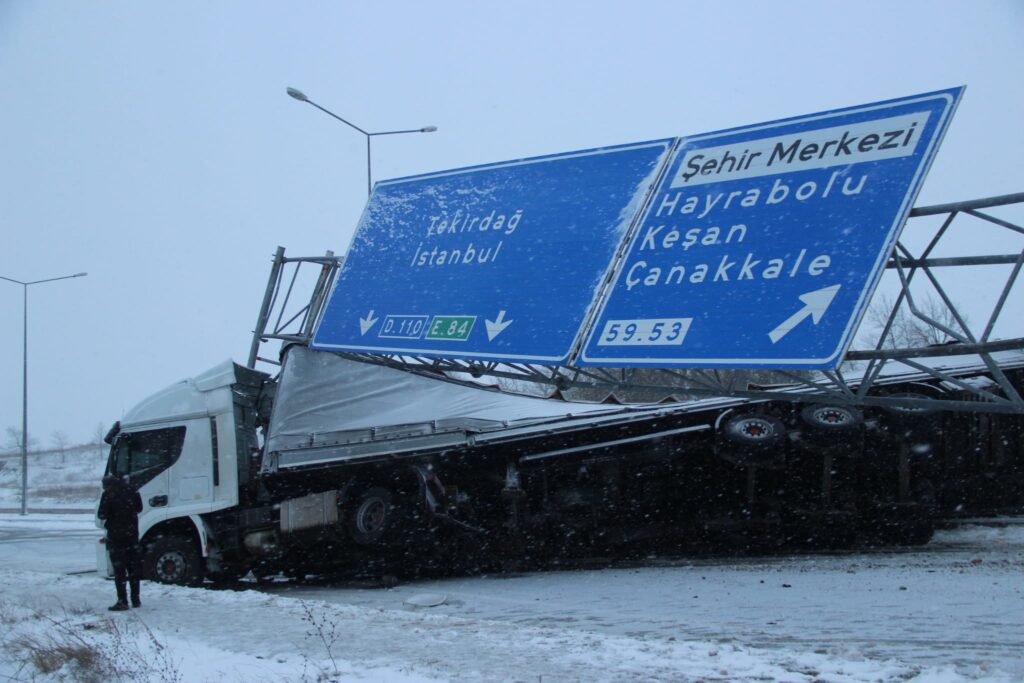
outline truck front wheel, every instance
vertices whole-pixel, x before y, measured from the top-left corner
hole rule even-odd
[[[171,536],[161,536],[149,545],[145,553],[143,575],[148,579],[163,583],[188,585],[197,583],[201,578],[199,553],[193,542],[188,539]]]

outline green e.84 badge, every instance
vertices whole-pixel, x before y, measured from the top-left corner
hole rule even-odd
[[[426,335],[426,339],[461,341],[466,341],[469,337],[477,316],[434,316],[432,320]]]

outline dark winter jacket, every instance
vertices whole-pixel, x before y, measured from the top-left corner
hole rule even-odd
[[[140,494],[116,478],[109,477],[104,479],[104,490],[100,500],[97,516],[104,521],[108,546],[119,547],[131,546],[138,543],[138,514],[143,510]]]

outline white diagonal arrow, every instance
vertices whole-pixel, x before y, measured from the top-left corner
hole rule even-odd
[[[359,320],[361,335],[365,335],[366,333],[378,320],[377,318],[374,318],[374,311],[371,309],[366,317],[367,318],[360,318]]]
[[[512,320],[504,320],[505,310],[501,310],[494,321],[485,318],[485,324],[488,337],[488,340],[491,341],[514,321]]]
[[[807,317],[811,317],[813,324],[817,325],[842,285],[833,285],[828,287],[803,294],[799,296],[800,301],[804,303],[804,307],[788,318],[767,334],[774,345]]]

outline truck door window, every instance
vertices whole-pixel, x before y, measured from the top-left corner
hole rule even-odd
[[[121,434],[117,439],[112,450],[112,460],[108,468],[111,473],[120,476],[128,476],[133,486],[137,488],[148,482],[175,462],[181,454],[186,430],[185,426],[179,426]]]

